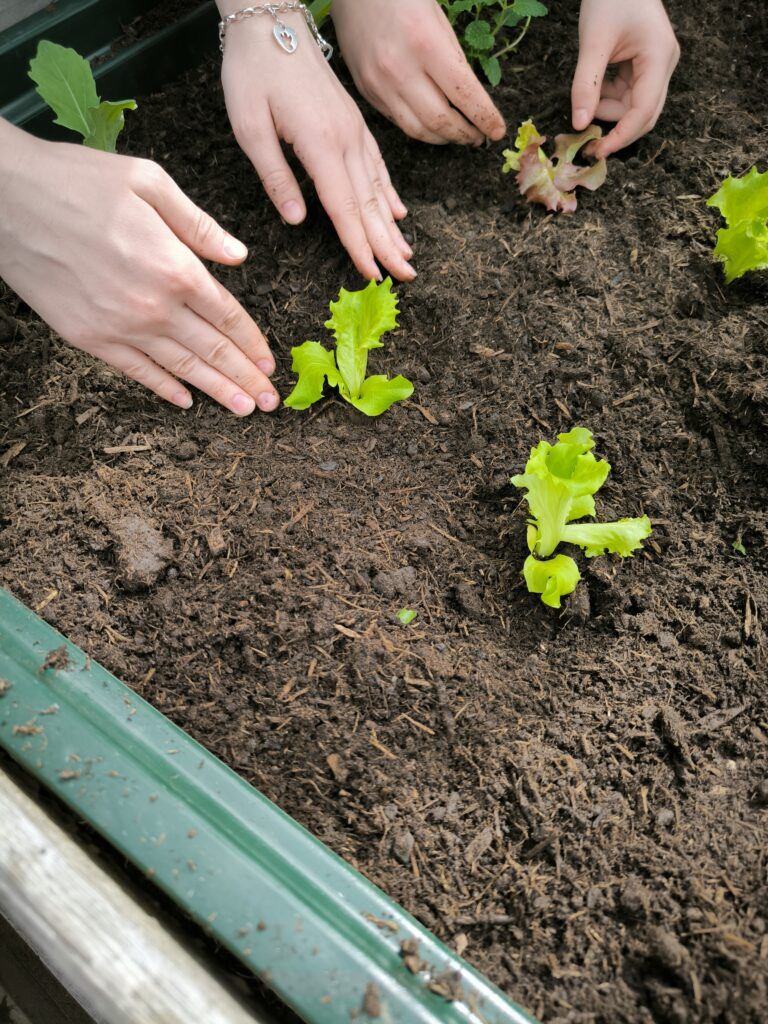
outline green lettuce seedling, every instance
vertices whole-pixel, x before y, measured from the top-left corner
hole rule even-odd
[[[78,132],[86,146],[115,153],[117,137],[124,126],[124,113],[126,109],[135,110],[137,106],[135,100],[113,101],[101,101],[97,93],[95,81],[89,63],[74,50],[42,39],[38,45],[36,56],[31,60],[28,75],[37,85],[36,91],[57,115],[54,123]]]
[[[519,126],[515,142],[515,148],[502,151],[505,158],[502,173],[517,171],[516,178],[521,193],[530,203],[539,202],[551,211],[574,212],[577,206],[575,187],[582,186],[593,192],[605,182],[607,170],[605,159],[600,159],[590,165],[575,165],[573,161],[580,149],[589,142],[601,137],[603,129],[593,124],[579,134],[562,134],[555,137],[554,159],[550,159],[541,147],[547,138],[540,135],[530,118]]]
[[[727,227],[719,229],[714,254],[723,262],[726,283],[730,283],[750,270],[763,270],[768,268],[768,171],[761,174],[753,166],[746,174],[738,178],[728,177],[722,183],[718,191],[707,200],[707,204],[718,208],[727,223]]]
[[[499,85],[502,74],[501,61],[516,50],[528,30],[532,18],[545,16],[548,12],[547,7],[538,0],[438,0],[457,35],[465,54],[470,62],[478,61],[491,86]],[[511,29],[518,31],[510,41],[507,32]]]
[[[292,350],[292,369],[299,377],[284,405],[298,409],[306,409],[322,397],[325,381],[338,388],[341,397],[368,416],[376,416],[387,410],[394,402],[408,398],[413,392],[413,383],[399,375],[391,380],[381,375],[366,377],[369,350],[383,347],[380,337],[397,326],[398,300],[391,290],[391,279],[387,278],[379,284],[372,280],[365,289],[351,292],[341,289],[338,301],[330,303],[331,318],[324,325],[334,333],[335,353],[315,341],[307,341]]]
[[[523,573],[529,592],[541,594],[542,603],[559,609],[561,597],[574,591],[581,577],[574,558],[561,554],[551,557],[559,543],[570,543],[583,548],[588,559],[609,552],[629,557],[652,532],[650,520],[645,516],[606,523],[578,523],[573,521],[595,515],[594,495],[604,483],[611,468],[606,460],[597,460],[591,452],[594,442],[590,430],[577,426],[569,432],[558,435],[558,442],[553,446],[543,440],[533,449],[524,474],[511,477],[514,487],[525,488],[531,518],[528,527],[528,546],[531,553],[524,564]]]

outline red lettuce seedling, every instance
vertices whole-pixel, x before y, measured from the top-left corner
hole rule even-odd
[[[514,486],[527,489],[525,495],[531,515],[528,528],[528,546],[531,553],[524,564],[523,573],[529,592],[541,594],[542,602],[552,607],[560,608],[560,597],[574,591],[581,577],[574,558],[561,554],[551,557],[559,543],[575,544],[583,548],[588,559],[609,552],[628,557],[652,531],[649,517],[627,518],[607,523],[577,523],[573,520],[595,515],[594,495],[606,480],[611,467],[604,459],[596,460],[591,451],[594,443],[590,430],[578,426],[569,432],[558,435],[558,442],[553,446],[543,439],[533,450],[524,473],[510,478]]]
[[[515,150],[504,150],[505,163],[502,169],[503,173],[517,171],[516,179],[521,193],[531,202],[541,203],[550,211],[574,212],[577,206],[575,188],[580,185],[592,191],[600,187],[606,179],[606,162],[603,158],[590,165],[575,165],[573,161],[580,149],[590,141],[600,138],[602,134],[601,127],[593,124],[579,134],[562,134],[555,137],[554,159],[550,159],[541,148],[547,137],[540,135],[530,119],[520,125],[515,142]]]
[[[331,317],[324,325],[335,334],[335,352],[327,350],[319,342],[307,341],[292,350],[292,369],[299,377],[291,393],[285,400],[285,405],[297,409],[305,409],[321,398],[325,381],[338,388],[340,396],[368,416],[376,416],[387,410],[394,402],[408,398],[413,392],[413,383],[399,375],[391,380],[381,375],[366,377],[368,354],[371,349],[384,347],[379,337],[397,326],[398,299],[391,291],[390,277],[378,284],[372,280],[365,289],[351,292],[341,289],[338,301],[330,303]]]
[[[719,209],[728,226],[718,230],[715,256],[722,260],[726,283],[730,283],[748,271],[768,269],[768,171],[761,174],[753,166],[746,174],[738,178],[728,177],[722,183],[719,189],[706,203]]]
[[[31,60],[28,75],[37,85],[37,92],[56,114],[55,123],[75,131],[82,135],[85,146],[115,153],[117,137],[124,126],[124,113],[126,109],[135,110],[137,106],[135,100],[113,101],[101,101],[97,93],[95,82],[89,62],[74,50],[43,39],[38,45],[36,56]]]

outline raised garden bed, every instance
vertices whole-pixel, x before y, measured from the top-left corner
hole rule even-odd
[[[722,177],[764,159],[768,86],[754,59],[768,47],[762,4],[742,4],[737,25],[725,3],[690,6],[677,0],[669,6],[685,54],[657,131],[609,165],[609,181],[569,219],[529,209],[500,171],[502,145],[475,152],[410,143],[374,114],[370,119],[406,204],[419,279],[400,290],[401,326],[381,357],[417,383],[413,399],[371,422],[331,399],[314,411],[237,421],[201,397],[190,414],[179,413],[58,341],[7,292],[2,300],[0,581],[394,897],[543,1022],[763,1022],[768,958],[765,838],[768,792],[765,698],[766,518],[766,284],[754,275],[725,289],[711,254],[718,217],[703,205]],[[360,286],[316,201],[301,229],[282,226],[230,134],[212,62],[160,97],[144,99],[125,132],[127,149],[159,160],[195,199],[253,247],[246,267],[219,274],[268,331],[288,391],[290,346],[316,334],[340,286]],[[577,423],[590,427],[614,470],[600,495],[603,517],[649,514],[655,543],[632,561],[588,563],[580,590],[558,615],[527,594],[518,572],[525,554],[525,510],[507,478],[523,468],[531,444]],[[511,125],[530,115],[548,135],[567,127],[569,77],[576,47],[575,4],[567,4],[532,32],[499,102]],[[142,521],[163,531],[160,566],[143,577],[137,566]],[[409,628],[394,619],[403,604],[420,612]]]

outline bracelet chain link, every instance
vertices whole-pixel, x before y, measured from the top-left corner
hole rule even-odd
[[[220,49],[224,54],[226,33],[229,25],[249,18],[266,14],[270,15],[274,20],[273,35],[279,46],[287,53],[294,53],[298,46],[298,39],[294,30],[279,19],[278,12],[299,11],[303,13],[307,26],[326,60],[330,60],[333,54],[333,48],[320,34],[311,11],[306,4],[297,0],[287,0],[287,2],[267,3],[256,6],[245,7],[222,18],[218,25]]]

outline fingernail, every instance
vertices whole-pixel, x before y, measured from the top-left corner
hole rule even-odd
[[[193,404],[193,400],[192,396],[184,392],[180,392],[173,395],[171,401],[179,407],[185,410],[191,408]]]
[[[302,219],[303,213],[301,205],[296,200],[290,200],[282,206],[281,211],[283,218],[289,223],[295,224]]]
[[[403,240],[401,247],[402,252],[406,259],[410,259],[413,255],[413,251],[409,244]]]
[[[257,402],[259,407],[262,411],[269,412],[276,408],[278,401],[277,395],[273,392],[262,392],[258,397]]]
[[[239,415],[247,415],[253,412],[255,407],[255,403],[253,398],[242,393],[237,393],[232,397],[231,404],[232,410]]]
[[[247,247],[239,240],[231,236],[227,235],[224,240],[223,247],[223,251],[227,257],[240,260],[245,259],[248,252]]]
[[[260,359],[256,364],[261,371],[267,376],[271,376],[275,371],[275,364],[272,360],[266,359]]]
[[[573,116],[573,121],[574,127],[578,129],[582,127],[586,127],[589,119],[589,114],[587,110],[583,108],[575,109]]]
[[[417,273],[410,263],[404,262],[404,266],[406,267],[411,279],[414,279],[417,275]]]

